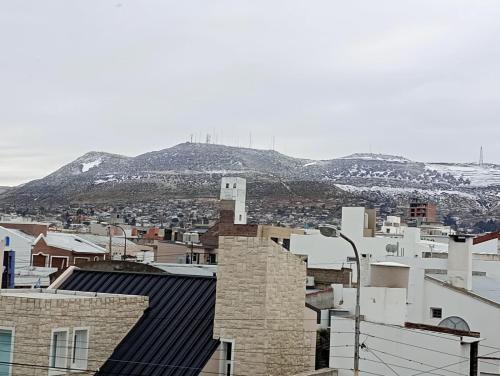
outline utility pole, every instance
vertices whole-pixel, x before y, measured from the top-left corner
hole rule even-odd
[[[470,367],[469,376],[478,376],[478,348],[479,343],[477,340],[476,342],[472,342],[470,345]]]
[[[109,242],[109,259],[112,260],[112,238],[111,227],[109,226],[108,225]]]
[[[326,237],[339,237],[348,242],[351,246],[355,255],[357,271],[356,282],[357,282],[356,291],[355,321],[354,344],[354,376],[359,376],[359,364],[360,356],[359,352],[360,346],[360,322],[361,318],[360,311],[360,299],[361,281],[360,276],[361,272],[360,263],[359,253],[355,244],[350,238],[346,236],[338,230],[335,226],[329,225],[320,225],[319,228],[321,234]]]

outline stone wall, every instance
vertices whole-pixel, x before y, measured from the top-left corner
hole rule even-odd
[[[242,374],[284,376],[314,369],[314,362],[316,330],[305,329],[304,311],[305,301],[306,264],[297,256],[287,251],[270,239],[251,237],[219,237],[219,260],[217,286],[217,296],[214,337],[223,340],[234,340],[234,374]]]
[[[35,376],[48,375],[49,355],[51,346],[52,330],[58,328],[68,329],[68,358],[71,356],[71,350],[74,328],[89,328],[88,370],[97,370],[111,355],[115,348],[143,314],[148,305],[148,298],[140,296],[128,296],[104,295],[81,297],[77,296],[60,298],[52,297],[48,298],[36,297],[18,297],[22,293],[15,296],[0,296],[0,327],[15,328],[13,363],[22,365],[14,365],[12,369],[12,376]],[[76,374],[90,375],[95,372],[77,372]],[[62,372],[62,374],[75,374],[74,372]],[[70,359],[68,359],[68,367],[70,366]],[[37,365],[37,368],[29,365]],[[36,295],[45,295],[40,293]]]

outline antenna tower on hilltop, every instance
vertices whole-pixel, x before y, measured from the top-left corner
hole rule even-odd
[[[483,148],[481,145],[480,149],[479,164],[479,166],[483,167],[484,165],[484,157]]]

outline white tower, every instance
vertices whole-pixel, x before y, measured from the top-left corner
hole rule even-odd
[[[242,178],[234,177],[223,177],[221,183],[221,191],[220,198],[221,200],[234,201],[234,224],[247,224],[246,201],[246,179]]]

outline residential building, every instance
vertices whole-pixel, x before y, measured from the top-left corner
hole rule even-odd
[[[237,177],[222,177],[221,183],[220,200],[223,202],[231,203],[233,207],[232,207],[234,216],[233,221],[234,224],[247,224],[246,196],[246,179]]]
[[[103,235],[85,234],[78,234],[78,237],[105,249],[109,252],[109,248],[111,243],[111,254],[113,259],[119,259],[123,258],[125,251],[127,258],[134,259],[140,258],[143,259],[146,255],[146,259],[153,261],[154,257],[154,247],[142,244],[138,244],[128,239],[123,237],[123,235],[116,235],[111,237]]]
[[[500,259],[492,255],[474,254],[474,238],[456,235],[451,236],[447,258],[428,258],[391,255],[371,258],[366,262],[361,262],[361,314],[363,318],[362,331],[367,339],[382,335],[388,342],[384,350],[382,343],[374,344],[372,340],[365,343],[370,349],[370,341],[375,350],[387,352],[378,355],[382,362],[404,366],[396,371],[399,375],[415,375],[415,369],[408,369],[408,359],[416,360],[423,374],[433,367],[439,367],[440,374],[446,375],[464,371],[463,366],[469,365],[471,357],[467,344],[477,343],[481,337],[477,350],[479,356],[487,356],[496,350],[500,352],[500,341],[495,334],[500,332]],[[420,336],[406,333],[400,329],[407,327],[409,322],[430,326],[433,332],[446,331],[455,336],[448,341],[455,341],[455,345],[440,345],[440,351],[450,352],[452,348],[455,355],[463,358],[463,362],[447,365],[447,357],[440,357],[438,361],[431,361],[433,356],[427,349],[438,351],[436,337],[425,340]],[[356,289],[333,284],[334,312],[352,316],[354,312]],[[350,346],[350,342],[338,332],[346,331],[353,323],[341,324],[332,322],[332,342],[337,346]],[[500,361],[479,359],[478,364],[481,375],[495,375],[500,373]],[[339,367],[339,376],[346,363],[341,358],[346,356],[345,350],[339,350],[331,360],[330,367]],[[373,358],[369,355],[362,369],[368,372],[380,373],[380,364],[373,363]],[[390,341],[416,345],[422,347],[402,346],[392,348]],[[391,330],[379,325],[394,326],[396,331],[390,336]],[[394,361],[398,356],[401,361]]]
[[[58,290],[16,290],[0,290],[0,375],[25,376],[45,376],[79,374],[92,374],[96,373],[127,334],[134,326],[148,307],[148,298],[141,296],[105,294],[97,293],[91,294]]]
[[[127,295],[136,294],[149,298],[149,307],[140,318],[135,326],[127,334],[100,368],[96,375],[133,375],[170,376],[182,374],[188,376],[199,375],[219,347],[219,341],[213,338],[213,321],[215,310],[215,295],[216,281],[215,277],[176,275],[170,275],[160,271],[156,273],[82,270],[71,268],[50,287],[71,291],[102,292]]]
[[[34,241],[32,249],[32,265],[38,267],[52,267],[60,270],[83,262],[104,260],[109,253],[106,249],[101,247],[74,234],[49,232],[46,235],[42,234]]]
[[[222,367],[226,375],[240,374],[252,369],[252,375],[259,376],[269,375],[284,376],[314,369],[314,358],[316,343],[317,313],[305,306],[305,297],[306,265],[300,258],[290,253],[269,238],[244,236],[233,236],[221,234],[219,241],[219,257],[214,337],[221,340],[221,358],[226,359]]]
[[[418,198],[413,198],[409,204],[409,220],[419,224],[423,222],[434,223],[432,222],[437,222],[437,207],[435,203],[422,200]]]

